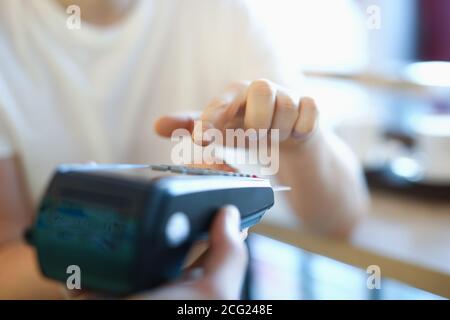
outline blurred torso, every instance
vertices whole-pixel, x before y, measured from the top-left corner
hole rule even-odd
[[[205,2],[185,1],[139,1],[111,26],[100,26],[83,22],[80,29],[71,30],[66,27],[67,15],[54,0],[25,1],[21,0],[7,0],[2,3],[0,23],[0,109],[0,132],[6,131],[15,153],[19,154],[33,199],[36,201],[55,166],[60,163],[93,161],[104,162],[168,162],[170,154],[170,144],[153,133],[153,121],[160,115],[178,111],[200,109],[231,80],[264,77],[273,78],[270,64],[262,63],[266,56],[254,56],[246,37],[247,21],[237,19],[236,2],[218,1]],[[236,48],[240,48],[240,52],[232,55]]]

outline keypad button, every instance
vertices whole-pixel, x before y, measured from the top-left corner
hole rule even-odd
[[[160,171],[165,171],[169,170],[169,166],[167,165],[151,165],[151,169],[153,170]]]
[[[174,173],[180,173],[185,174],[187,170],[186,167],[180,166],[170,166],[169,170]]]
[[[151,169],[158,171],[169,171],[173,173],[192,175],[217,175],[233,177],[258,178],[258,176],[254,175],[236,172],[223,171],[210,169],[199,168],[195,168],[178,165],[151,165]]]

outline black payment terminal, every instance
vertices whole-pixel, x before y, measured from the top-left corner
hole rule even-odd
[[[63,165],[57,168],[42,200],[33,226],[26,234],[27,239],[36,249],[40,267],[45,276],[64,282],[68,277],[68,267],[76,265],[81,272],[81,284],[84,289],[118,295],[123,295],[154,287],[175,278],[179,275],[187,253],[195,241],[206,236],[215,213],[222,206],[232,204],[239,208],[241,215],[241,229],[258,223],[264,214],[274,203],[274,194],[269,180],[245,174],[167,165],[135,165],[119,164],[111,165],[89,164],[85,165]]]

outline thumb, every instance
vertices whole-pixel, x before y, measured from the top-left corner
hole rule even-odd
[[[242,239],[239,228],[240,224],[240,214],[236,207],[232,206],[224,207],[213,222],[210,233],[210,246],[207,257],[204,262],[204,266],[205,276],[217,284],[224,286],[231,286],[230,290],[239,289],[243,279],[248,258],[246,248]]]

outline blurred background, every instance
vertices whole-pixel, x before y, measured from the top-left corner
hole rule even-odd
[[[276,1],[277,9],[273,7],[275,1],[251,0],[261,18],[269,24],[273,41],[280,47],[290,41],[286,54],[300,62],[299,72],[306,75],[304,93],[315,97],[321,109],[322,119],[346,141],[362,161],[371,191],[372,207],[370,215],[358,228],[351,240],[343,242],[322,238],[309,232],[283,214],[286,209],[277,208],[264,222],[248,240],[252,249],[252,275],[248,290],[251,297],[265,299],[347,299],[437,299],[450,298],[450,0],[354,0]],[[371,265],[379,266],[382,274],[381,289],[370,290],[366,283],[368,276],[366,268]]]

